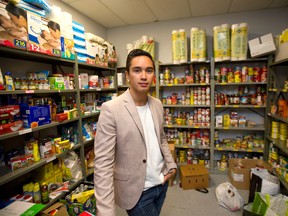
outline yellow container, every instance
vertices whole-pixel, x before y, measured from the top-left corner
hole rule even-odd
[[[274,139],[278,139],[279,137],[279,133],[271,133],[271,138]]]

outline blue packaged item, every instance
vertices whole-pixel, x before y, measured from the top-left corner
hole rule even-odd
[[[33,5],[43,9],[48,13],[50,13],[51,9],[50,5],[44,0],[22,0],[25,2]]]

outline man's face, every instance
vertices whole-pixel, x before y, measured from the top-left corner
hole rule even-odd
[[[136,57],[135,57],[131,60],[131,64],[129,68],[129,73],[126,74],[130,82],[130,90],[137,94],[146,94],[149,92],[150,86],[151,86],[155,75],[153,65],[153,63],[148,56],[138,56]]]

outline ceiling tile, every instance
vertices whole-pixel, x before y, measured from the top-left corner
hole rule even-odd
[[[189,0],[190,4],[191,12],[192,12],[192,16],[196,16],[213,15],[218,14],[227,13],[230,5],[231,0],[216,0],[218,1],[212,0],[200,0],[202,1],[196,0]]]
[[[288,0],[273,0],[270,6],[270,8],[285,7],[287,7],[288,5]]]
[[[110,28],[118,26],[128,25],[108,8],[102,4],[102,3],[97,0],[80,0],[82,1],[78,1],[74,2],[68,4],[72,6],[72,7],[86,15],[100,24],[108,28]]]
[[[149,7],[160,22],[161,21],[170,20],[184,18],[190,17],[190,10],[188,0],[164,0],[166,1],[160,0],[145,0]]]
[[[118,1],[112,0],[98,0],[101,2],[108,8],[113,12],[123,19],[125,22],[131,25],[135,24],[152,22],[157,21],[156,17],[154,15],[147,5],[144,0],[116,0]]]
[[[230,8],[229,12],[233,12],[248,11],[253,10],[264,9],[268,7],[271,4],[272,0],[237,0],[233,0]]]

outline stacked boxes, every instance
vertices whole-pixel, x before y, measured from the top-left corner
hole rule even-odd
[[[85,38],[85,30],[83,25],[74,21],[72,23],[73,35],[75,51],[77,54],[77,58],[79,62],[87,62],[87,54]]]
[[[60,30],[60,26],[58,23],[51,20],[46,19],[36,14],[29,12],[27,13],[28,25],[28,50],[35,52],[38,52],[50,55],[59,56],[60,58],[61,54],[61,44],[60,37],[61,33]]]
[[[62,20],[60,25],[61,27],[61,57],[64,58],[74,60],[75,58],[75,53],[73,36],[72,23],[72,15],[66,12],[62,12]]]
[[[7,3],[1,0],[0,1],[0,44],[5,46],[22,49],[26,49],[27,47],[27,12],[21,8],[18,7],[11,3],[12,2]]]

